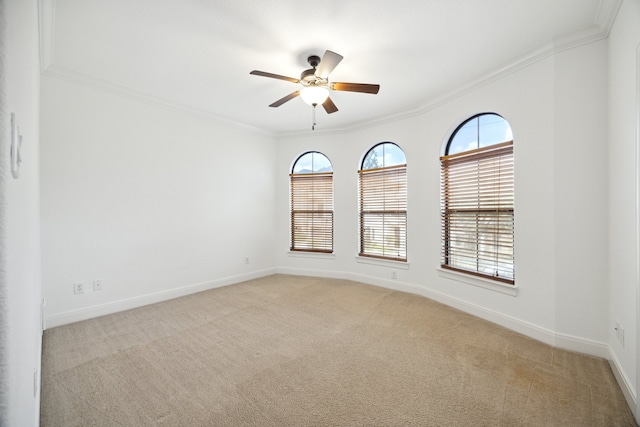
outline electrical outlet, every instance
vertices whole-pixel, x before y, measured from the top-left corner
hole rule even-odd
[[[249,257],[245,257],[244,259],[244,263],[247,264],[249,264]]]
[[[94,291],[99,291],[103,290],[103,283],[101,279],[97,279],[93,281],[93,287]]]
[[[396,279],[398,278],[397,275],[397,271],[392,271],[392,279]]]
[[[80,294],[85,292],[85,289],[84,282],[74,282],[73,284],[74,294]]]

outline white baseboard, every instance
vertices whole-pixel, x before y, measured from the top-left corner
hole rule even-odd
[[[147,294],[121,300],[56,314],[46,317],[45,322],[46,328],[50,328],[80,321],[135,308],[172,299],[211,289],[217,288],[241,282],[271,275],[276,273],[276,269],[272,268],[214,280],[185,286],[169,290]]]
[[[578,337],[558,333],[543,327],[480,306],[418,285],[348,272],[301,269],[295,268],[278,268],[277,273],[285,274],[335,278],[350,280],[423,296],[509,329],[555,347],[608,359],[610,358],[609,346],[603,343]]]
[[[560,333],[554,333],[555,337],[555,342],[554,346],[563,349],[581,353],[587,354],[609,360],[610,358],[610,349],[607,344],[596,341]]]
[[[232,284],[267,276],[276,273],[283,274],[322,277],[351,280],[385,288],[420,295],[460,310],[558,348],[579,352],[611,360],[611,353],[608,345],[598,342],[564,334],[560,334],[525,321],[487,309],[482,307],[421,286],[377,277],[348,272],[291,268],[273,268],[191,285],[165,291],[143,295],[122,300],[48,316],[45,320],[47,328],[58,326],[130,309]]]
[[[350,280],[399,291],[420,295],[478,317],[558,348],[569,350],[607,359],[626,399],[631,408],[637,408],[636,392],[622,370],[615,355],[608,344],[569,335],[557,333],[550,330],[441,293],[418,285],[348,272],[288,268],[273,268],[186,286],[174,289],[140,296],[48,316],[45,320],[46,327],[50,328],[135,308],[207,290],[225,286],[274,274],[280,274],[321,277]]]
[[[420,295],[478,317],[542,342],[558,348],[599,357],[608,360],[617,381],[631,409],[637,408],[636,392],[631,383],[624,373],[615,355],[608,344],[570,335],[558,333],[542,327],[485,308],[417,285],[347,272],[343,272],[289,268],[278,268],[277,273],[285,274],[335,278],[355,281],[399,291]]]
[[[633,389],[632,384],[624,373],[618,360],[615,354],[609,346],[609,354],[607,358],[614,375],[628,404],[634,413],[634,417],[636,416],[635,409],[637,406],[637,395],[636,390]],[[635,421],[638,422],[637,416]]]

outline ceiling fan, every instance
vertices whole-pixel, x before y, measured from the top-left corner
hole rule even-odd
[[[315,109],[320,103],[328,114],[338,111],[338,109],[329,96],[329,90],[356,92],[375,94],[379,91],[380,85],[376,84],[351,83],[339,82],[329,82],[329,74],[333,71],[344,57],[330,50],[326,50],[322,58],[315,55],[309,56],[307,60],[311,68],[303,71],[299,79],[256,70],[251,71],[249,74],[283,80],[302,85],[302,88],[270,104],[269,107],[277,107],[299,96],[308,104],[313,107],[314,117],[312,129],[315,127]]]

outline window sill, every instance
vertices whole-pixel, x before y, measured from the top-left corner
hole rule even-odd
[[[441,268],[438,268],[438,272],[439,276],[449,279],[479,287],[501,293],[512,296],[517,296],[518,288],[516,285],[510,285],[466,274]]]
[[[410,266],[408,262],[389,260],[381,259],[377,258],[369,257],[356,256],[356,261],[359,263],[374,265],[389,267],[408,270]]]
[[[288,251],[288,257],[306,258],[323,259],[327,259],[331,260],[335,259],[335,254],[333,253],[308,252],[301,251]]]

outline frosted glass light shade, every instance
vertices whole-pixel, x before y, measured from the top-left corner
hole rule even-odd
[[[300,95],[304,101],[306,103],[313,106],[314,105],[322,104],[328,98],[329,92],[327,88],[319,86],[309,86],[302,89]]]

